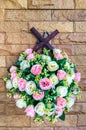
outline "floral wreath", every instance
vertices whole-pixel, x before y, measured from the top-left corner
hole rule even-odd
[[[76,99],[80,91],[80,88],[78,87],[78,83],[80,80],[80,74],[76,69],[76,65],[71,61],[66,53],[67,52],[63,52],[59,49],[54,48],[49,42],[58,32],[56,29],[52,34],[48,35],[49,36],[45,38],[34,28],[31,29],[32,32],[39,40],[38,44],[32,49],[28,49],[21,53],[16,63],[8,69],[9,73],[8,74],[4,79],[6,82],[6,87],[8,90],[8,94],[7,94],[9,97],[14,99],[17,107],[21,109],[24,108],[27,116],[34,118],[35,121],[42,122],[44,119],[44,117],[48,120],[54,123],[55,121],[56,123],[58,117],[62,120],[65,120],[65,112],[71,110],[71,108],[74,104]],[[37,52],[40,48],[42,49],[42,53],[37,53]],[[48,49],[45,48],[47,47]]]

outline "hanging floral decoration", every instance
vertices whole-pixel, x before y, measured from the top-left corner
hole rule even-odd
[[[39,34],[35,36],[39,37],[39,41],[38,46],[35,46],[35,48],[26,50],[22,53],[20,55],[17,62],[9,68],[9,72],[7,76],[3,79],[6,81],[6,87],[8,91],[7,95],[11,98],[13,98],[15,102],[17,107],[21,109],[24,108],[24,111],[28,117],[30,117],[34,118],[34,120],[39,122],[43,122],[45,118],[51,122],[53,122],[53,123],[57,121],[57,118],[60,118],[61,120],[65,120],[65,112],[71,110],[71,109],[75,102],[76,98],[78,95],[80,91],[78,84],[80,80],[81,75],[80,74],[76,69],[76,65],[71,61],[66,53],[67,52],[63,52],[59,49],[57,49],[51,46],[49,42],[50,39],[56,35],[54,31],[54,36],[49,36],[46,38],[41,37],[42,39],[40,40],[40,35],[38,31],[33,28],[32,31],[35,34]],[[42,53],[38,53],[37,50],[39,49],[42,48]],[[48,45],[46,46],[50,49],[45,49],[44,45]],[[45,42],[43,41],[41,40],[45,40]]]

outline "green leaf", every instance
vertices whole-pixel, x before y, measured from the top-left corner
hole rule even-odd
[[[65,119],[65,113],[63,111],[63,114],[59,117],[63,122]]]

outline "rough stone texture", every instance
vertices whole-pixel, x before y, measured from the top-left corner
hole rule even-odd
[[[71,22],[49,22],[51,23],[47,22],[29,22],[28,25],[29,29],[33,27],[34,26],[35,27],[40,31],[46,31],[47,30],[51,32],[56,29],[57,29],[61,32],[73,32],[73,23]]]
[[[39,10],[41,11],[37,10],[7,10],[7,11],[5,15],[5,19],[8,21],[40,21],[38,20],[43,21],[43,20],[46,21],[50,21],[51,19],[51,10]]]
[[[75,31],[78,32],[86,32],[86,22],[76,22],[75,25]]]
[[[86,0],[75,0],[75,5],[76,9],[86,9]]]
[[[0,67],[6,67],[5,58],[5,56],[0,56]]]
[[[52,20],[59,21],[86,21],[86,10],[56,10],[52,11]]]
[[[3,44],[5,40],[5,33],[0,33],[0,44]]]
[[[86,130],[86,0],[0,0],[0,130]],[[34,27],[38,29],[43,36],[43,31],[47,31],[50,33],[56,29],[58,29],[60,33],[53,39],[51,40],[51,44],[57,48],[59,48],[68,53],[69,57],[71,57],[73,61],[73,62],[77,64],[77,71],[78,69],[81,73],[82,77],[80,84],[81,91],[80,95],[72,109],[69,113],[65,113],[67,114],[66,119],[64,122],[60,120],[59,119],[57,123],[53,124],[52,124],[45,120],[45,122],[41,125],[36,123],[31,119],[25,116],[24,110],[17,108],[13,99],[10,99],[6,97],[7,92],[3,78],[6,76],[8,67],[9,67],[16,62],[18,57],[21,52],[28,48],[32,48],[35,44],[37,40],[33,34],[32,35],[29,28]]]
[[[27,0],[2,0],[4,1],[4,5],[6,9],[18,9],[27,8]]]
[[[43,9],[73,9],[74,8],[74,4],[73,0],[71,0],[71,4],[70,5],[70,0],[63,0],[65,1],[61,0],[60,1],[58,0],[40,0],[42,1],[38,0],[28,0],[28,8],[31,8],[29,9],[33,8],[32,9],[35,8],[39,9],[37,8]]]
[[[78,126],[85,126],[86,124],[86,116],[82,114],[81,114],[79,115],[78,116]]]

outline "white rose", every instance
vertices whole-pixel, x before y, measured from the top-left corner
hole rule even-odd
[[[58,95],[59,93],[60,97],[65,97],[67,95],[68,89],[66,86],[59,86],[59,88],[58,86],[56,90],[57,92]]]
[[[18,61],[23,61],[24,59],[24,58],[21,54],[18,59]]]
[[[53,49],[53,54],[58,53],[60,53],[63,52],[59,49],[55,49],[57,48]]]
[[[67,98],[67,107],[70,108],[74,105],[75,101],[75,98],[74,97],[71,97]]]
[[[67,61],[66,64],[65,63],[64,68],[70,69],[70,65]]]
[[[54,74],[52,74],[49,79],[51,80],[52,84],[53,85],[59,84],[57,83],[59,82],[57,76]]]
[[[42,59],[46,61],[46,62],[50,62],[51,61],[51,57],[43,54],[42,57]]]
[[[48,70],[51,71],[56,71],[59,67],[59,65],[54,61],[52,61],[48,63]]]
[[[27,94],[32,95],[35,88],[36,88],[36,84],[32,81],[28,81],[26,84],[26,90],[25,88],[26,93],[29,93]]]
[[[22,99],[18,99],[16,102],[16,106],[19,108],[21,108],[21,109],[26,107],[26,102]]]
[[[6,87],[9,91],[12,87],[13,89],[13,86],[11,80],[7,80],[6,83]]]
[[[18,88],[18,77],[16,77],[12,82],[12,84],[14,88]]]
[[[35,106],[35,111],[38,115],[43,116],[45,114],[44,109],[45,111],[45,107],[44,103],[40,102]]]
[[[23,60],[20,64],[20,69],[23,70],[29,67],[30,67],[30,65],[28,61],[27,60]]]

